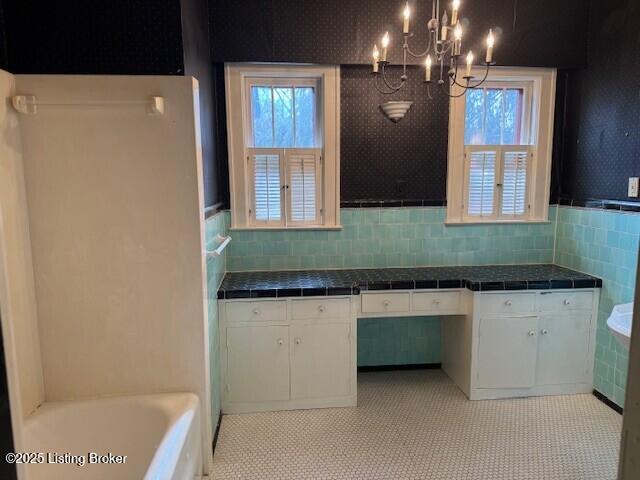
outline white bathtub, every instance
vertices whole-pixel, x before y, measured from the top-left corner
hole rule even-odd
[[[24,433],[25,451],[45,453],[44,463],[25,465],[26,480],[115,480],[188,480],[201,478],[202,470],[200,415],[198,398],[195,394],[179,393],[117,397],[68,402],[45,403],[26,421]],[[127,456],[123,463],[90,463],[90,452],[102,455],[114,455]],[[58,453],[58,457],[49,457],[47,453]],[[64,453],[77,456],[77,458],[64,457]],[[51,463],[64,460],[76,463]],[[83,466],[76,465],[85,461]],[[113,457],[111,461],[119,460]]]

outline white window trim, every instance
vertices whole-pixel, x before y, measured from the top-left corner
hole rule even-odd
[[[340,165],[340,66],[252,64],[225,64],[225,77],[230,186],[231,230],[246,229],[250,230],[311,229],[339,229],[340,185],[339,177]],[[251,208],[251,194],[248,190],[246,181],[251,175],[249,168],[248,151],[252,146],[252,131],[244,126],[252,124],[248,116],[249,109],[242,106],[250,105],[248,83],[259,77],[272,78],[276,77],[302,79],[306,82],[320,84],[318,92],[321,111],[317,111],[316,115],[323,120],[317,126],[322,136],[322,189],[319,195],[319,206],[322,210],[321,223],[314,225],[305,224],[281,225],[257,225],[252,222],[249,212]]]
[[[486,218],[468,216],[464,208],[466,201],[466,181],[464,132],[466,100],[465,96],[450,99],[447,193],[447,212],[446,223],[451,225],[477,223],[534,223],[547,222],[549,206],[556,81],[556,69],[522,68],[508,68],[493,68],[487,80],[493,82],[515,82],[511,85],[517,86],[517,82],[532,82],[531,113],[531,140],[533,155],[528,170],[529,178],[527,192],[530,208],[526,218],[506,218],[499,215]],[[474,69],[472,73],[476,78],[483,78],[485,69]],[[453,86],[452,95],[462,94],[460,87]]]

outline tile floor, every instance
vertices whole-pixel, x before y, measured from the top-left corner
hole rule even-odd
[[[358,408],[305,410],[224,416],[214,459],[213,479],[365,479],[486,480],[615,480],[622,417],[590,395],[563,396],[469,402],[441,370],[407,371],[361,373],[358,378],[359,404]]]

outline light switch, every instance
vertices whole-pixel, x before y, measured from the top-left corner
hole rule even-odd
[[[639,194],[639,177],[630,177],[629,179],[628,190],[628,197],[637,198],[638,198]]]

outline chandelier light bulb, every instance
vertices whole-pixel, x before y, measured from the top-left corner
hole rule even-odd
[[[382,52],[381,61],[386,62],[387,60],[387,51],[390,40],[388,31],[387,33],[386,31],[384,35],[382,38],[381,42],[382,48]]]
[[[469,51],[466,57],[466,76],[467,78],[471,77],[471,69],[473,64],[474,58],[472,51]]]
[[[453,0],[452,5],[452,25],[457,24],[458,20],[458,12],[460,5],[460,0]]]
[[[462,29],[460,25],[461,24],[457,24],[454,30],[454,34],[455,40],[460,41],[462,38]]]
[[[409,3],[407,1],[406,3],[403,12],[403,33],[408,35],[409,31],[409,21],[411,12],[410,11]]]
[[[495,39],[492,30],[490,29],[487,39],[487,48],[485,61],[488,64],[492,62],[493,48],[495,43]]]

